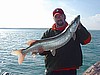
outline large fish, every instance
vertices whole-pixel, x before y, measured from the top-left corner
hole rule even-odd
[[[41,47],[46,51],[49,51],[49,49],[54,57],[55,55],[55,50],[63,46],[72,38],[75,40],[75,32],[77,29],[80,22],[80,15],[78,15],[71,23],[63,32],[53,37],[48,38],[44,39],[38,40],[31,46],[30,46],[25,49],[12,51],[12,53],[11,54],[20,56],[18,58],[18,62],[20,65],[23,61],[25,56],[28,52],[34,52],[38,53],[38,48]]]

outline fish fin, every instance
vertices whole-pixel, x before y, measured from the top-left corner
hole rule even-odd
[[[73,40],[77,39],[76,38],[76,33],[74,33],[73,36]]]
[[[51,53],[54,57],[56,53],[56,50],[50,50]]]
[[[18,61],[19,65],[23,62],[26,55],[27,54],[23,54],[21,53],[18,57]]]
[[[32,56],[35,58],[37,53],[38,52],[32,52]]]
[[[22,63],[26,55],[27,54],[22,54],[22,51],[23,49],[19,50],[13,51],[10,53],[13,55],[17,55],[18,57],[18,61],[19,65]]]

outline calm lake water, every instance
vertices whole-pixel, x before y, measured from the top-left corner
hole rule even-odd
[[[46,29],[41,29],[37,28],[39,29],[0,29],[0,74],[7,72],[11,75],[44,75],[45,68],[44,65],[44,56],[37,55],[35,58],[31,56],[30,52],[26,57],[24,61],[21,65],[18,65],[17,58],[16,56],[11,55],[11,51],[15,49],[25,48],[28,47],[26,44],[27,41],[34,39],[40,39],[44,31],[48,30]],[[87,45],[82,46],[83,56],[83,65],[78,71],[78,75],[82,75],[82,74],[87,68],[93,64],[98,61],[100,61],[100,49],[99,51],[100,47],[100,31],[98,30],[90,30],[90,32],[92,35],[92,39],[91,43],[90,43]]]

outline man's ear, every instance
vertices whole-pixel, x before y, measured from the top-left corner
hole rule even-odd
[[[66,15],[64,13],[64,19],[66,19]]]

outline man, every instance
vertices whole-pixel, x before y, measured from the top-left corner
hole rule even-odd
[[[84,26],[80,23],[80,24],[78,28],[75,33],[76,34],[76,38],[74,41],[72,37],[69,42],[62,47],[56,50],[56,54],[57,55],[53,56],[50,51],[44,51],[41,47],[39,50],[40,55],[45,55],[45,66],[47,70],[46,75],[76,75],[77,73],[77,71],[75,70],[79,69],[80,66],[82,66],[82,53],[80,44],[84,45],[90,42],[91,38],[91,35],[90,34]],[[57,35],[63,31],[68,25],[68,23],[66,21],[66,16],[64,12],[61,8],[56,8],[53,12],[53,17],[55,22],[52,27],[43,34],[42,39],[51,37]],[[34,39],[33,41],[28,42],[28,44],[32,45],[34,43]]]

